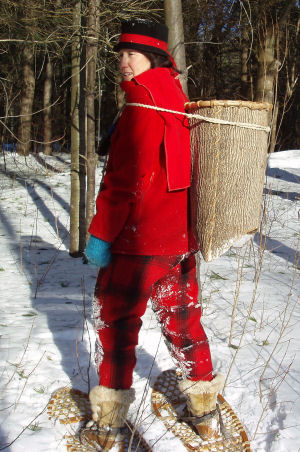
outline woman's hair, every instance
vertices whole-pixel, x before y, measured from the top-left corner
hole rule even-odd
[[[159,67],[167,68],[171,68],[172,69],[178,73],[182,73],[181,72],[178,68],[174,67],[174,66],[169,56],[165,55],[161,55],[150,52],[142,52],[150,61],[152,70],[153,69]]]

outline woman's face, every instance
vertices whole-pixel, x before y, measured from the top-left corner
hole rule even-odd
[[[151,65],[150,60],[142,53],[136,50],[126,49],[122,49],[119,54],[120,56],[120,69],[123,76],[124,81],[130,81],[134,77],[150,69]]]

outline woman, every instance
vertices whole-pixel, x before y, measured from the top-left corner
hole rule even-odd
[[[98,443],[105,450],[109,450],[116,440],[122,442],[121,432],[125,422],[129,405],[134,399],[132,376],[136,361],[135,353],[142,317],[150,296],[171,353],[182,369],[183,377],[181,388],[188,397],[188,406],[200,435],[211,434],[215,420],[216,396],[223,383],[221,375],[214,376],[207,338],[200,322],[201,310],[198,301],[198,290],[194,252],[197,246],[189,228],[188,213],[188,189],[190,185],[190,151],[188,123],[184,116],[177,113],[184,112],[184,104],[187,99],[182,90],[173,60],[167,49],[168,30],[166,25],[140,20],[123,23],[120,41],[115,48],[120,53],[120,69],[124,79],[120,86],[126,93],[127,102],[112,137],[108,164],[102,187],[97,199],[97,211],[89,227],[90,236],[85,252],[89,263],[100,267],[95,290],[95,310],[94,314],[101,350],[98,354],[99,374],[99,385],[92,389],[90,397],[94,423],[88,424],[82,435],[82,443]],[[172,110],[175,114],[160,110],[155,107]],[[211,416],[200,419],[203,415],[213,412]]]

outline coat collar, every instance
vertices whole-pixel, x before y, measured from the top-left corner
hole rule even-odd
[[[165,124],[164,145],[165,149],[168,186],[170,191],[182,189],[186,188],[190,186],[191,172],[191,161],[189,135],[189,126],[187,118],[181,115],[176,115],[176,113],[170,113],[157,111],[164,120]],[[134,102],[134,86],[141,85],[147,90],[155,106],[180,112],[184,112],[184,103],[188,100],[182,90],[179,80],[175,79],[171,69],[167,68],[155,68],[144,72],[130,81],[121,82],[121,88],[128,94],[129,102]]]
[[[155,83],[155,80],[159,80],[162,82],[170,83],[174,83],[178,86],[187,103],[188,99],[183,92],[177,73],[171,69],[158,67],[159,68],[150,69],[142,73],[135,77],[130,81],[123,81],[120,85],[122,89],[126,92],[131,88],[136,85],[146,85]]]

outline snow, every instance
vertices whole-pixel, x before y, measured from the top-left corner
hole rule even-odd
[[[85,391],[99,382],[92,360],[95,338],[91,320],[91,304],[97,271],[68,255],[69,228],[70,166],[69,155],[19,157],[14,153],[1,153],[0,202],[0,244],[1,250],[0,273],[1,288],[0,297],[1,396],[0,415],[0,450],[12,452],[26,451],[39,452],[66,451],[64,437],[67,427],[48,419],[46,407],[52,393],[59,387],[70,386]],[[224,255],[210,263],[200,262],[199,269],[202,291],[203,323],[209,338],[215,370],[223,373],[226,378],[225,396],[245,425],[251,441],[252,451],[298,451],[300,443],[300,334],[299,279],[300,150],[290,150],[272,154],[269,158],[264,197],[265,214],[262,219],[262,232],[241,247],[232,248]],[[137,354],[138,358],[134,376],[134,385],[137,397],[129,412],[129,417],[141,429],[155,452],[182,451],[186,450],[152,413],[150,405],[151,386],[160,371],[176,367],[169,355],[150,305],[144,317]],[[100,181],[101,171],[100,164],[96,174]],[[44,159],[47,163],[47,168],[41,164]]]

